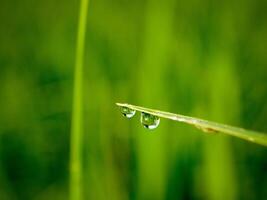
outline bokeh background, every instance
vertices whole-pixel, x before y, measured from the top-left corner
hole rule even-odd
[[[227,136],[206,134],[190,126],[171,121],[162,120],[158,128],[152,131],[141,126],[138,113],[132,120],[125,119],[114,104],[118,102],[124,102],[207,119],[260,131],[267,133],[267,3],[263,0],[237,0],[233,1],[191,0],[184,1],[170,0],[90,0],[86,40],[84,82],[84,106],[83,191],[84,199],[101,200],[157,200],[170,199],[247,200],[262,200],[267,198],[267,148]],[[0,9],[0,200],[7,200],[66,200],[69,195],[69,170],[70,132],[76,39],[79,5],[80,1],[28,0],[1,0]]]

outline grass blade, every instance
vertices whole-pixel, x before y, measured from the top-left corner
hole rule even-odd
[[[192,125],[199,129],[200,129],[205,132],[218,132],[222,133],[236,137],[252,142],[262,145],[267,146],[267,134],[236,127],[228,125],[218,123],[193,117],[191,117],[183,115],[171,113],[153,109],[132,105],[124,103],[116,103],[116,105],[129,108],[138,111],[148,113],[152,115],[176,121],[181,122]]]
[[[85,38],[87,17],[88,3],[89,0],[81,0],[80,5],[77,40],[76,49],[76,55],[74,80],[73,99],[72,122],[71,126],[70,149],[70,200],[79,200],[83,199],[82,196],[82,179],[82,143],[83,133],[82,122],[83,118],[82,114],[83,108],[83,100],[82,102],[83,96],[83,67]]]

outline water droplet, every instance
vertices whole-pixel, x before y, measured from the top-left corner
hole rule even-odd
[[[127,107],[121,106],[120,109],[121,112],[125,117],[130,118],[131,118],[135,115],[136,111],[131,109]]]
[[[160,118],[156,116],[146,113],[142,112],[141,115],[141,122],[144,127],[148,129],[153,129],[157,128],[160,122]]]

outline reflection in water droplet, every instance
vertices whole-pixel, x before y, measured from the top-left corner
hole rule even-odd
[[[157,128],[160,122],[160,118],[156,116],[146,113],[142,112],[141,115],[141,122],[144,127],[148,129],[153,129]]]
[[[125,117],[130,118],[131,118],[135,115],[136,111],[126,107],[121,106],[120,109],[121,112]]]

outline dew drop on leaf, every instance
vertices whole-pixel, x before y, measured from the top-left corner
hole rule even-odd
[[[160,122],[160,118],[156,116],[146,113],[142,112],[141,115],[141,122],[144,127],[148,129],[153,129],[157,128]]]
[[[120,109],[121,112],[125,117],[130,118],[131,118],[135,115],[136,111],[131,109],[130,108],[121,106]]]

